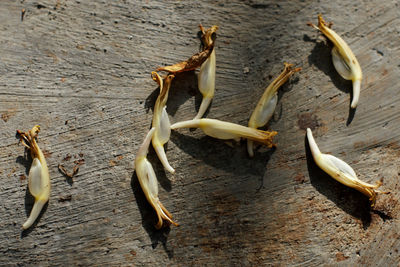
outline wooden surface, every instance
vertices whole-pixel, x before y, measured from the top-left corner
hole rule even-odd
[[[228,266],[287,265],[317,266],[322,263],[345,265],[395,265],[399,260],[399,239],[400,93],[400,11],[398,1],[269,1],[128,1],[65,1],[61,0],[17,1],[3,0],[0,6],[0,88],[0,197],[2,204],[0,210],[0,266],[21,266],[157,266],[224,265]],[[149,154],[159,180],[161,200],[181,226],[155,231],[155,214],[144,198],[133,169],[135,154],[151,123],[153,106],[158,90],[149,73],[157,67],[186,59],[199,50],[198,23],[208,26],[218,24],[216,94],[207,116],[245,125],[265,86],[280,72],[285,60],[304,69],[281,90],[279,104],[270,128],[278,131],[276,151],[258,150],[254,159],[247,158],[245,142],[233,147],[204,135],[201,131],[182,130],[173,132],[166,153],[177,174],[165,173],[153,150]],[[27,130],[40,123],[39,146],[46,151],[52,186],[50,203],[37,224],[24,233],[20,229],[30,210],[33,201],[27,192],[27,174],[30,163],[24,157],[24,147],[17,145],[16,129]],[[370,210],[364,196],[335,182],[317,168],[310,157],[305,138],[305,127],[311,127],[321,150],[337,156],[349,163],[364,181],[373,182],[383,178],[383,189],[392,193],[378,197],[376,210]],[[318,13],[334,23],[333,27],[349,44],[359,61],[364,75],[359,106],[354,114],[349,111],[351,84],[341,79],[331,64],[330,46],[307,22],[316,23]],[[201,98],[197,86],[196,74],[192,72],[175,77],[167,105],[172,123],[195,117]],[[71,172],[76,160],[82,163],[78,174],[71,181],[58,171],[58,163]],[[20,13],[23,8],[27,11],[22,22]]]

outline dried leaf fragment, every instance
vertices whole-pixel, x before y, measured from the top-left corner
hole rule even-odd
[[[171,131],[169,118],[166,109],[166,104],[168,97],[169,91],[174,75],[167,75],[164,79],[156,72],[152,72],[152,76],[153,80],[157,82],[160,88],[160,92],[155,104],[154,109],[152,125],[155,129],[154,134],[152,138],[152,144],[160,160],[163,165],[170,173],[174,173],[175,171],[169,163],[164,149],[164,144],[167,143],[170,137],[170,133]]]
[[[166,71],[174,74],[182,72],[194,70],[201,66],[203,63],[210,55],[213,49],[213,46],[203,51],[199,52],[195,54],[187,60],[168,66],[163,67],[159,67],[156,71]]]
[[[332,25],[327,23],[323,20],[322,15],[318,15],[318,27],[311,23],[309,25],[319,30],[332,42],[334,46],[331,52],[332,56],[333,63],[335,68],[342,77],[347,80],[352,80],[353,86],[353,98],[351,104],[351,108],[356,108],[358,103],[360,92],[360,88],[362,77],[362,73],[361,68],[357,60],[352,51],[345,41],[335,32],[329,27]]]
[[[22,132],[17,129],[17,134],[20,138],[20,142],[30,151],[33,161],[29,172],[28,181],[28,187],[30,192],[35,200],[33,207],[29,216],[27,220],[23,225],[23,229],[28,229],[35,221],[39,215],[43,207],[49,199],[50,193],[50,181],[48,169],[44,154],[39,147],[36,140],[38,134],[40,130],[40,126],[36,125],[28,132]]]
[[[377,193],[388,193],[377,190],[382,184],[379,180],[376,185],[369,184],[358,179],[355,172],[347,163],[336,157],[328,154],[321,153],[315,141],[310,128],[307,128],[307,137],[311,152],[313,156],[314,160],[319,167],[333,178],[346,186],[353,188],[357,190],[368,197],[371,203],[371,207],[375,206],[376,196]]]
[[[171,129],[186,128],[201,128],[205,134],[215,138],[220,139],[226,140],[231,139],[239,141],[241,137],[242,138],[246,138],[265,145],[269,148],[276,146],[272,142],[273,137],[278,133],[275,131],[264,131],[228,122],[218,120],[214,119],[208,119],[204,118],[202,119],[195,119],[176,123],[171,126]]]
[[[284,63],[284,69],[280,75],[266,88],[251,116],[248,125],[251,128],[257,129],[266,125],[273,115],[277,104],[278,98],[277,90],[293,75],[297,72],[301,70],[301,68],[292,68],[294,64]],[[254,157],[253,146],[253,141],[248,139],[247,143],[247,147],[250,157]]]
[[[177,63],[169,66],[157,68],[156,71],[166,71],[173,74],[188,71],[194,70],[201,66],[207,59],[211,54],[214,48],[214,41],[215,37],[214,33],[218,28],[218,26],[214,26],[207,30],[205,30],[200,24],[200,29],[202,30],[204,38],[202,38],[204,43],[204,49],[200,52],[193,55],[188,60]]]
[[[151,164],[147,159],[148,148],[156,129],[152,128],[148,133],[145,138],[136,156],[135,161],[135,170],[141,187],[147,199],[150,204],[155,210],[157,214],[158,220],[157,224],[155,225],[156,229],[160,229],[163,225],[165,220],[166,221],[178,227],[178,224],[172,220],[172,216],[164,206],[163,206],[158,197],[158,188],[157,179],[153,168]]]

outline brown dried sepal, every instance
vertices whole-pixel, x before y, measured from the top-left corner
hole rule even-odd
[[[204,50],[201,52],[197,53],[190,58],[187,61],[183,61],[169,66],[157,68],[156,71],[166,71],[174,74],[177,73],[194,70],[202,65],[207,59],[210,56],[213,49],[213,45],[208,48],[208,49]]]
[[[32,158],[38,157],[39,155],[39,149],[37,144],[36,141],[38,134],[40,131],[40,127],[39,125],[35,125],[31,130],[27,132],[23,132],[19,130],[17,130],[17,138],[19,138],[21,144],[23,144],[26,148],[30,150]]]
[[[151,74],[153,80],[159,85],[160,89],[160,93],[158,98],[161,105],[165,106],[168,98],[168,94],[172,81],[173,80],[175,76],[172,74],[166,75],[163,79],[157,72],[153,71]]]
[[[215,39],[216,37],[215,33],[219,26],[213,26],[206,30],[200,24],[199,26],[202,33],[202,37],[201,37],[204,47],[202,51],[195,54],[187,60],[169,66],[157,68],[156,71],[166,71],[174,74],[177,73],[194,70],[199,67],[207,60],[214,48]]]
[[[209,47],[213,46],[216,38],[216,34],[215,34],[218,29],[218,26],[215,25],[211,27],[208,29],[204,29],[204,28],[200,23],[199,27],[202,33],[202,34],[201,38],[204,46],[204,49],[206,49]]]
[[[277,145],[273,143],[273,137],[277,135],[279,133],[276,131],[268,131],[258,130],[260,135],[260,137],[259,139],[255,139],[249,138],[257,143],[262,144],[268,147],[269,148],[276,148],[277,146]]]

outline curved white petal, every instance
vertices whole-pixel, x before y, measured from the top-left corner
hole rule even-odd
[[[169,118],[166,109],[166,105],[162,110],[160,119],[158,131],[157,132],[158,136],[158,140],[161,144],[165,144],[169,140],[171,131],[171,126]]]
[[[256,128],[266,125],[273,115],[275,111],[277,104],[278,100],[278,96],[276,92],[274,95],[268,102],[261,110],[259,110],[254,119],[254,122],[256,126]]]
[[[333,64],[338,73],[345,79],[347,80],[351,80],[353,77],[353,73],[351,69],[340,54],[336,46],[334,46],[331,51]]]
[[[34,158],[29,172],[28,183],[29,190],[32,195],[36,198],[41,194],[43,190],[42,171],[42,166],[38,158]]]
[[[214,49],[211,54],[209,58],[201,65],[200,71],[198,77],[198,85],[199,89],[203,96],[204,97],[208,97],[212,98],[214,94],[215,90],[215,82],[216,64],[215,49]]]
[[[159,159],[166,170],[171,173],[174,174],[175,172],[174,168],[170,165],[165,152],[163,145],[154,145],[153,143],[153,147],[155,150]]]
[[[42,200],[35,200],[35,202],[31,211],[30,215],[27,220],[22,226],[23,229],[27,229],[35,222],[41,211],[43,207],[46,203],[48,201]]]
[[[307,137],[311,152],[315,161],[317,162],[318,157],[322,154],[321,153],[317,144],[316,143],[311,130],[310,128],[307,128]]]
[[[146,156],[148,152],[148,148],[153,137],[155,130],[154,126],[147,134],[142,144],[139,149],[137,155],[136,153],[136,157],[135,162],[136,162],[141,158],[146,157]]]
[[[234,139],[240,139],[240,136],[232,131],[228,131],[231,130],[219,121],[215,120],[214,123],[210,124],[206,124],[203,126],[201,128],[206,135],[219,139],[225,140]],[[202,120],[207,120],[205,119],[204,119]],[[229,125],[227,126],[232,126],[230,125]]]
[[[324,160],[328,162],[338,170],[345,174],[350,178],[350,177],[354,179],[354,180],[358,180],[357,176],[355,172],[352,167],[342,160],[332,155],[327,154],[323,154],[324,158]]]
[[[208,97],[203,97],[202,101],[197,114],[194,118],[195,119],[201,119],[205,113],[211,102],[212,98]]]
[[[353,98],[351,104],[351,108],[356,108],[358,104],[360,94],[360,90],[361,80],[354,80],[353,83]]]
[[[150,162],[146,159],[145,164],[147,181],[148,183],[149,194],[154,198],[158,198],[158,188],[157,179],[153,168]]]
[[[193,120],[182,121],[175,123],[171,125],[171,129],[186,128],[196,128],[200,127],[200,125],[201,119],[191,119]]]

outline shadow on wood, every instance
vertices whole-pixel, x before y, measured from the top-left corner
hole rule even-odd
[[[194,158],[203,160],[202,161],[206,164],[225,171],[239,175],[246,175],[251,174],[260,177],[261,181],[260,189],[263,185],[263,180],[264,174],[267,170],[266,166],[271,156],[275,149],[270,149],[264,152],[259,152],[255,154],[254,158],[250,158],[247,156],[247,152],[245,144],[241,144],[240,146],[232,147],[224,144],[224,141],[205,136],[199,139],[187,135],[181,134],[176,131],[171,131],[171,141],[175,143],[178,147]]]
[[[198,82],[197,75],[194,70],[193,71],[185,72],[177,74],[171,86],[170,93],[172,92],[167,104],[167,110],[169,115],[174,116],[178,109],[180,105],[186,102],[191,97],[195,96],[195,103],[196,111],[198,110],[202,97],[198,89]],[[195,115],[195,111],[193,111],[193,118]]]
[[[134,172],[131,178],[131,187],[137,203],[142,219],[142,225],[151,239],[152,247],[154,249],[161,243],[165,251],[170,259],[173,258],[174,253],[173,250],[167,247],[167,242],[170,231],[170,226],[164,227],[158,230],[154,226],[158,219],[155,211],[151,205],[148,202],[144,194],[137,177],[136,172]]]
[[[259,129],[264,130],[270,129],[270,126],[271,122],[278,122],[282,116],[282,109],[283,109],[281,101],[282,97],[293,89],[293,85],[297,84],[300,80],[298,76],[297,76],[290,79],[279,88],[277,92],[278,98],[277,105],[275,109],[274,113],[272,117],[267,123],[264,127],[260,127]],[[250,119],[251,114],[256,107],[264,92],[267,87],[278,77],[279,73],[278,73],[274,75],[276,76],[269,75],[269,80],[267,81],[263,87],[263,90],[260,90],[261,94],[256,97],[258,97],[256,101],[250,108],[249,119]]]
[[[350,215],[359,219],[362,221],[364,230],[368,228],[371,222],[371,216],[370,211],[371,211],[369,199],[364,195],[356,190],[348,187],[336,181],[316,165],[312,156],[307,137],[306,135],[305,140],[305,149],[307,161],[307,165],[311,184],[312,184],[315,189],[333,202],[341,209]]]
[[[351,104],[349,104],[349,114],[346,122],[346,126],[349,126],[351,123],[354,117],[356,112],[356,107],[355,109],[351,108]],[[351,100],[353,97],[353,91],[351,91],[350,96]]]
[[[200,97],[200,103],[201,101],[201,95],[198,90],[197,83],[197,76],[194,71],[190,71],[177,74],[173,80],[169,91],[169,95],[167,103],[167,112],[170,116],[174,116],[181,105],[187,101],[190,97],[195,96],[196,98]],[[159,94],[160,88],[158,87],[145,99],[145,108],[147,113],[150,109],[153,111],[156,100]]]
[[[74,182],[73,177],[74,176],[71,176],[64,172],[59,169],[61,168],[58,168],[59,173],[62,174],[65,179],[70,186],[72,186]]]
[[[33,160],[30,154],[31,153],[25,153],[25,155],[23,156],[18,156],[16,160],[16,163],[18,163],[25,167],[25,174],[28,175],[29,175],[30,168]]]

